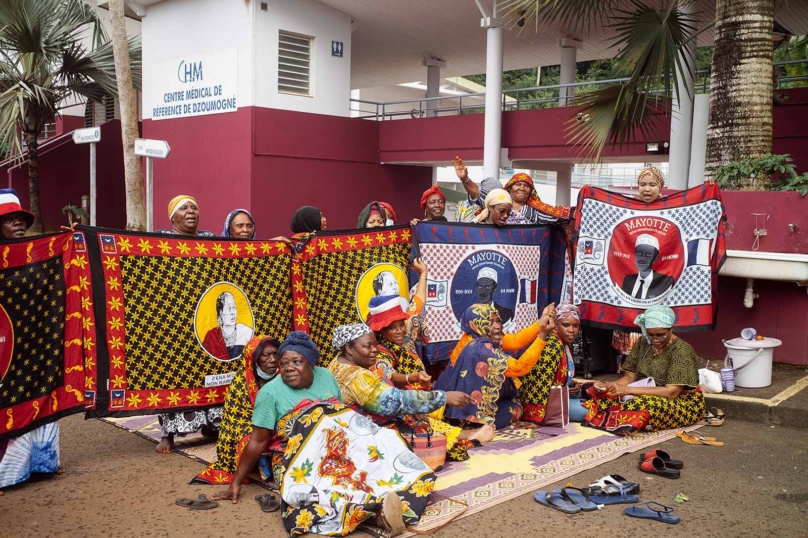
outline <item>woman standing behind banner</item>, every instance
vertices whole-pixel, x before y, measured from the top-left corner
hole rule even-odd
[[[173,452],[175,435],[184,436],[189,433],[200,431],[207,437],[215,438],[222,418],[223,406],[214,406],[209,408],[180,412],[159,413],[158,417],[161,427],[161,439],[156,449],[157,453],[166,454]],[[199,207],[195,199],[189,195],[179,195],[170,201],[168,207],[168,215],[173,228],[158,230],[157,233],[185,236],[216,237],[213,233],[198,229],[200,213]]]
[[[372,228],[376,228],[388,226],[392,226],[394,222],[395,216],[390,205],[383,202],[373,201],[366,206],[359,215],[357,223],[357,228],[361,229]]]
[[[488,193],[485,199],[484,208],[481,213],[474,218],[472,222],[493,225],[499,227],[511,225],[525,225],[530,223],[521,214],[512,210],[512,200],[510,194],[503,189],[494,189]]]
[[[255,222],[250,212],[244,209],[236,209],[228,214],[225,221],[223,231],[221,237],[226,238],[251,239],[255,239]]]

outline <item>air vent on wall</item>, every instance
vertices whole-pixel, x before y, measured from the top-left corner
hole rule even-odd
[[[279,36],[278,77],[278,92],[305,96],[311,96],[310,79],[312,38],[280,31]]]

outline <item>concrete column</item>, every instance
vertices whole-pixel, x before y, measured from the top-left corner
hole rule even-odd
[[[504,46],[504,30],[498,26],[498,22],[493,18],[485,17],[482,22],[483,26],[487,28],[486,90],[485,99],[484,163],[484,177],[500,178],[502,103],[503,50]]]
[[[556,189],[556,196],[555,205],[560,206],[567,206],[571,205],[572,174],[574,166],[573,164],[563,163],[557,172]]]
[[[704,182],[706,180],[704,173],[706,162],[706,149],[707,133],[709,121],[709,111],[710,103],[709,94],[702,94],[695,96],[693,110],[693,119],[690,152],[689,176],[687,186],[688,188],[696,186]]]
[[[427,67],[427,85],[426,98],[440,97],[441,78],[440,73],[441,68],[446,66],[445,62],[437,58],[431,57],[427,57],[423,59],[422,64]],[[427,113],[427,117],[435,117],[436,113],[433,109],[439,108],[439,100],[428,101],[426,105]]]
[[[683,79],[679,72],[678,89],[678,97],[675,92],[672,99],[669,157],[669,168],[666,187],[683,190],[687,188],[691,157],[691,138],[693,117],[695,47],[695,41],[691,41],[690,45],[683,50],[683,54],[687,60],[683,64],[689,64],[686,68],[687,72]],[[696,12],[696,2],[682,2],[680,9],[689,16]]]
[[[571,37],[559,38],[559,45],[561,49],[560,76],[560,85],[576,83],[577,49],[581,46],[582,42]],[[566,106],[571,105],[576,92],[573,86],[569,88],[562,88],[559,92],[559,106]]]

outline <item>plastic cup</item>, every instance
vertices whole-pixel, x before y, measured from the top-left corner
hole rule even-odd
[[[746,328],[741,331],[741,337],[746,340],[754,340],[757,335],[757,331],[753,328]]]

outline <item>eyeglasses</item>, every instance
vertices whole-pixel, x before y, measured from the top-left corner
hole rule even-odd
[[[667,331],[664,333],[658,334],[646,333],[648,338],[650,339],[659,340],[665,339],[668,335]]]

